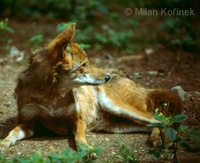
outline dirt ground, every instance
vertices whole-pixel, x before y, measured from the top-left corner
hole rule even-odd
[[[162,45],[155,45],[152,47],[148,47],[140,52],[130,55],[125,56],[111,51],[104,51],[86,50],[92,61],[94,63],[103,68],[111,69],[115,69],[124,73],[136,82],[148,88],[163,88],[170,89],[176,86],[181,86],[186,93],[185,96],[185,101],[182,102],[183,113],[189,117],[184,124],[200,128],[200,67],[199,62],[195,63],[193,61],[192,55],[188,53],[181,53],[181,58],[177,61],[177,53],[168,49]],[[16,81],[18,74],[28,65],[23,62],[17,62],[15,57],[12,57],[7,54],[1,55],[0,53],[0,139],[3,139],[11,129],[15,126],[17,113],[16,102],[13,96],[14,89],[16,85]],[[101,146],[103,149],[99,159],[95,162],[117,162],[113,159],[118,150],[120,145],[127,144],[136,150],[136,156],[143,162],[154,162],[149,155],[147,155],[145,151],[149,148],[146,143],[148,135],[144,134],[119,134],[93,133],[89,132],[87,135],[88,142],[96,146]],[[34,152],[40,152],[43,156],[47,156],[50,153],[58,153],[67,148],[75,149],[72,137],[63,137],[48,135],[41,136],[38,136],[17,142],[16,145],[2,153],[10,158],[16,156],[27,157],[31,156]],[[29,25],[10,21],[10,26],[15,30],[15,34],[11,36],[13,40],[13,45],[21,50],[26,50],[26,43],[29,37],[35,33],[37,34],[35,30],[36,25],[34,24]],[[179,162],[198,162],[200,159],[200,153],[186,153],[182,151],[178,151],[178,158]],[[49,26],[42,25],[39,32],[42,32],[50,38],[53,38],[54,34],[50,32],[48,33],[55,25]],[[169,160],[163,162],[170,162]],[[28,35],[24,33],[29,33],[29,36]]]

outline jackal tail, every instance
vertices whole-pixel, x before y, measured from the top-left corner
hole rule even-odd
[[[152,112],[156,109],[160,109],[158,110],[163,113],[166,116],[168,116],[172,114],[180,114],[181,112],[181,101],[179,97],[173,93],[167,90],[162,90],[163,89],[159,90],[153,90],[148,93],[148,99],[147,97],[148,107],[149,105],[148,109],[151,113]]]

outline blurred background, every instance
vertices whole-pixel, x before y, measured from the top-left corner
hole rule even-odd
[[[157,44],[161,44],[171,49],[176,53],[182,51],[189,52],[194,61],[196,61],[199,55],[200,23],[199,14],[200,2],[196,0],[189,1],[185,0],[169,0],[161,1],[151,0],[147,1],[143,0],[134,0],[136,1],[124,0],[109,1],[103,0],[96,1],[66,0],[16,0],[1,0],[0,5],[0,16],[1,20],[0,29],[0,39],[1,53],[7,51],[14,45],[19,49],[24,51],[43,46],[44,42],[53,37],[68,26],[70,22],[77,22],[77,31],[76,40],[82,43],[83,48],[91,48],[97,50],[104,50],[122,54],[132,54],[152,45]],[[192,9],[194,12],[189,15],[180,15],[176,14],[170,15],[161,15],[160,10],[167,7],[166,11],[177,9],[184,10],[188,10]],[[135,9],[139,10],[143,8],[150,10],[157,10],[159,14],[155,15],[145,14],[144,12],[140,15],[135,15]],[[132,11],[128,12],[127,8]]]

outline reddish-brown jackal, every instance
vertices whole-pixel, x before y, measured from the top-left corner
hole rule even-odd
[[[151,123],[157,123],[152,114],[155,108],[159,108],[166,115],[179,112],[180,101],[179,98],[169,91],[156,89],[147,89],[136,85],[134,81],[115,74],[109,74],[104,70],[97,68],[90,63],[87,55],[73,39],[75,32],[75,24],[73,24],[60,34],[43,49],[37,53],[31,56],[29,67],[19,75],[18,82],[15,92],[18,109],[18,124],[0,144],[0,150],[4,150],[12,145],[17,141],[34,135],[35,124],[39,121],[46,127],[56,133],[64,135],[70,133],[74,134],[77,147],[81,144],[88,145],[85,136],[87,130],[94,131],[104,131],[114,133],[141,132],[148,132],[152,130],[150,140],[153,145],[157,145],[160,135],[164,143],[168,142],[162,132],[157,128],[152,129],[147,127],[146,124]],[[162,109],[162,103],[169,103],[169,110]]]

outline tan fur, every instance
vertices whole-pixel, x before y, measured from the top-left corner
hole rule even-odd
[[[19,76],[18,83],[15,91],[18,109],[18,124],[0,144],[0,149],[3,150],[11,146],[18,140],[32,136],[34,132],[36,122],[40,121],[44,126],[58,134],[66,135],[70,133],[74,134],[77,145],[82,144],[88,145],[85,137],[87,130],[94,131],[105,131],[114,133],[137,132],[148,132],[152,129],[146,127],[146,124],[157,122],[151,114],[157,107],[166,115],[173,113],[179,113],[180,102],[178,97],[166,90],[159,90],[147,89],[137,85],[130,79],[114,74],[109,74],[104,70],[97,68],[90,63],[86,53],[72,40],[75,33],[75,24],[73,24],[51,41],[48,46],[31,57],[30,62],[30,66],[23,72]],[[155,128],[152,133],[150,139],[153,145],[157,145],[160,134],[164,142],[166,142],[162,133],[159,129]],[[163,109],[162,103],[169,103],[169,110]]]

